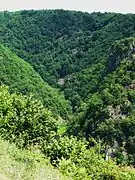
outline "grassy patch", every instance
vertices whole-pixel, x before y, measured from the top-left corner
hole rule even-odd
[[[67,129],[67,125],[65,124],[60,124],[58,128],[58,133],[59,135],[63,135],[66,131]]]
[[[43,155],[40,152],[36,151],[35,152],[27,150],[23,150],[17,149],[17,148],[14,144],[10,144],[6,141],[3,141],[0,137],[0,179],[4,180],[16,180],[14,179],[21,180],[60,180],[65,179],[65,177],[63,178],[61,174],[49,164],[49,161],[44,159]]]

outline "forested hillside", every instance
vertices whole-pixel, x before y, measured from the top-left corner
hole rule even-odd
[[[133,148],[135,134],[134,127],[135,109],[134,111],[135,103],[135,38],[128,38],[123,40],[117,41],[112,45],[108,59],[106,68],[105,73],[106,71],[106,76],[99,85],[97,92],[89,95],[88,98],[87,103],[83,103],[78,110],[78,114],[73,123],[71,127],[74,127],[71,133],[76,133],[84,136],[88,138],[90,136],[101,139],[112,146],[115,141],[121,146],[126,149],[126,153],[130,154],[130,160],[135,163]]]
[[[97,13],[85,13],[72,11],[56,10],[28,11],[27,10],[16,12],[0,12],[0,39],[1,43],[0,48],[0,79],[1,83],[9,86],[8,88],[2,85],[0,88],[0,121],[1,137],[12,141],[20,148],[24,148],[37,145],[41,151],[50,161],[53,166],[58,168],[61,172],[69,178],[77,180],[82,179],[93,179],[98,180],[111,179],[120,180],[135,179],[134,169],[127,165],[135,166],[135,82],[135,14]],[[19,95],[19,92],[28,96]],[[60,117],[66,120],[64,122]]]
[[[0,81],[1,83],[9,86],[13,93],[14,92],[20,92],[23,94],[32,94],[38,99],[42,100],[42,101],[46,107],[53,111],[54,114],[58,116],[62,116],[63,118],[67,118],[68,114],[68,112],[69,114],[71,109],[69,105],[68,101],[65,100],[63,94],[58,91],[58,90],[51,87],[45,82],[42,79],[34,70],[28,63],[18,57],[7,48],[0,44]]]
[[[0,14],[1,34],[1,38],[2,42],[10,47],[14,52],[25,60],[31,63],[36,70],[41,75],[44,80],[55,86],[56,86],[58,78],[62,78],[69,74],[73,73],[82,69],[86,67],[93,60],[88,58],[91,57],[88,55],[92,49],[91,44],[91,38],[92,32],[101,28],[105,22],[110,20],[108,19],[112,17],[111,13],[107,15],[101,14],[93,14],[91,15],[87,13],[65,11],[61,10],[51,11],[23,11],[14,13],[10,13],[6,12]],[[95,51],[92,56],[96,57],[94,56]]]
[[[3,162],[4,157],[4,163],[0,165],[0,172],[6,173],[6,176],[11,178],[30,179],[35,179],[35,175],[37,178],[42,177],[42,179],[57,179],[59,174],[54,175],[55,171],[50,167],[52,172],[48,178],[46,177],[50,171],[46,165],[46,158],[50,158],[49,159],[53,166],[58,168],[60,172],[67,176],[68,179],[73,179],[77,180],[86,179],[86,180],[93,179],[97,180],[112,179],[132,180],[135,176],[135,172],[133,168],[123,167],[117,166],[112,160],[106,161],[103,156],[104,154],[99,152],[103,149],[101,144],[96,143],[94,148],[89,144],[95,141],[91,140],[87,142],[88,141],[71,136],[63,136],[58,133],[58,122],[54,118],[51,112],[46,109],[41,102],[30,97],[23,96],[15,93],[11,94],[5,86],[0,86],[0,135],[4,141],[0,139],[1,153],[0,158],[0,162]],[[30,151],[25,151],[17,150],[15,146],[11,145],[5,141],[5,139],[12,143],[14,142],[19,148],[27,149]],[[13,172],[10,171],[11,168]],[[12,163],[9,161],[12,160]],[[5,168],[4,164],[6,164]]]
[[[94,13],[90,14],[86,13],[60,10],[52,11],[54,10],[38,11],[24,11],[12,13],[4,12],[0,12],[1,38],[2,43],[6,45],[18,55],[26,61],[28,61],[40,75],[44,80],[54,87],[59,87],[64,91],[66,98],[71,100],[74,110],[80,105],[80,102],[85,101],[89,93],[93,92],[97,89],[98,83],[102,78],[105,63],[111,44],[115,41],[127,37],[134,36],[135,24],[135,15],[129,14],[127,15],[111,13]],[[62,85],[58,82],[61,77],[62,79]]]

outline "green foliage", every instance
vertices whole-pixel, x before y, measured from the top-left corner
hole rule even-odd
[[[25,94],[33,93],[35,97],[42,100],[45,107],[49,108],[52,112],[48,111],[39,101],[34,100],[32,96],[28,97],[23,97],[22,95],[10,94],[2,85],[1,89],[0,120],[1,135],[6,138],[16,142],[21,146],[26,146],[32,143],[40,143],[44,152],[50,159],[53,164],[58,165],[62,172],[72,179],[135,179],[134,175],[125,168],[125,170],[115,164],[111,161],[105,161],[97,147],[89,148],[87,143],[83,141],[80,137],[99,139],[113,150],[112,156],[115,158],[117,163],[135,164],[135,155],[134,151],[135,139],[134,126],[135,128],[135,114],[134,110],[135,104],[135,25],[135,15],[131,14],[126,15],[111,13],[94,13],[90,14],[86,13],[60,10],[32,11],[22,11],[13,13],[5,12],[0,12],[0,22],[1,26],[0,33],[2,43],[7,46],[20,57],[31,64],[30,65],[19,58],[2,45],[0,45],[0,81],[10,86],[10,91],[19,91]],[[59,115],[66,119],[70,114],[70,108],[68,103],[65,98],[71,102],[74,114],[73,117],[66,127],[59,127],[53,117]],[[64,92],[65,97],[58,90],[51,88],[46,82]],[[76,138],[71,135],[79,136]],[[66,134],[72,136],[63,136]],[[60,130],[57,132],[58,126]],[[116,142],[117,147],[114,146]],[[62,122],[64,121],[59,117]]]
[[[54,115],[61,116],[64,118],[67,118],[69,112],[70,115],[71,110],[70,105],[69,107],[68,101],[65,100],[63,94],[59,92],[58,91],[58,90],[51,87],[45,82],[42,79],[34,70],[28,63],[18,57],[7,48],[0,44],[0,82],[10,86],[10,90],[20,92],[24,94],[31,94],[31,92],[34,96],[42,101],[46,107],[53,111]]]
[[[117,68],[119,67],[120,63],[121,60],[127,57],[133,58],[132,57],[132,55],[135,51],[135,38],[131,37],[129,38],[127,38],[122,40],[116,41],[116,42],[112,44],[111,48],[111,52],[108,63],[108,70],[109,72],[113,71]]]
[[[36,179],[49,180],[49,179],[54,180],[66,180],[66,177],[64,177],[55,169],[51,166],[48,159],[45,159],[43,154],[37,149],[28,150],[24,150],[18,149],[14,144],[10,144],[8,141],[2,140],[0,137],[0,179],[2,180],[6,180],[8,179],[13,180],[17,179],[24,180],[32,180]]]
[[[2,26],[1,30],[1,39],[3,43],[7,45],[13,50],[21,57],[26,60],[30,62],[39,73],[44,80],[52,84],[56,85],[57,79],[82,68],[88,66],[84,60],[81,63],[80,59],[85,58],[88,62],[88,58],[85,54],[88,50],[90,46],[91,42],[89,44],[90,36],[92,32],[102,27],[105,21],[106,21],[114,15],[108,14],[95,13],[91,14],[78,12],[73,12],[61,10],[56,10],[36,11],[30,10],[32,11],[23,11],[16,13],[1,12],[0,17],[0,22]],[[87,43],[89,47],[84,47]]]
[[[71,11],[57,10],[33,11],[35,10],[25,11],[16,12],[12,13],[8,12],[0,12],[1,36],[1,42],[7,46],[12,50],[20,57],[29,62],[40,75],[43,79],[54,87],[58,87],[62,89],[67,99],[69,99],[72,103],[73,109],[75,112],[82,102],[82,101],[86,102],[87,96],[91,93],[95,92],[98,88],[98,85],[104,76],[105,75],[104,70],[110,47],[115,40],[120,40],[126,37],[134,36],[135,23],[134,25],[135,15],[129,14],[127,15],[111,13],[93,13],[91,14]],[[64,85],[59,85],[58,83],[60,78],[64,78]]]
[[[20,147],[28,146],[34,144],[40,145],[45,155],[49,157],[52,164],[57,165],[62,173],[70,178],[74,179],[78,179],[82,178],[87,179],[93,178],[100,179],[109,178],[117,179],[118,176],[122,177],[120,169],[117,173],[117,167],[111,162],[106,162],[98,152],[100,152],[100,147],[97,146],[95,149],[88,150],[88,144],[86,141],[78,140],[77,138],[64,136],[65,137],[58,136],[56,135],[57,131],[57,126],[56,122],[49,111],[43,107],[41,103],[33,98],[15,94],[10,94],[6,86],[1,86],[0,89],[0,132],[2,137],[16,143]],[[22,164],[22,161],[28,162],[28,166],[25,166],[26,170],[30,168],[33,169],[37,168],[38,162],[30,158],[27,151],[25,156],[18,154],[18,151],[14,151],[13,155],[16,159],[18,161],[18,165]],[[31,177],[36,174],[29,174],[29,171],[27,171],[27,175]],[[17,172],[14,176],[12,177],[17,177]],[[94,103],[94,104],[98,104],[98,101]],[[130,177],[129,173],[126,174]],[[37,160],[37,154],[36,157]]]
[[[74,157],[68,160],[63,159],[60,163],[60,171],[64,173],[67,176],[71,177],[76,180],[86,179],[87,180],[91,179],[102,180],[106,179],[109,180],[111,179],[116,180],[123,180],[135,178],[135,177],[134,173],[130,173],[127,171],[123,171],[119,168],[111,161],[104,161],[104,159],[100,156],[102,155],[97,154],[96,149],[89,149],[91,150],[86,150],[84,153],[79,155],[77,159]]]
[[[90,14],[86,13],[60,10],[54,10],[36,11],[32,10],[28,11],[23,11],[11,13],[9,12],[0,12],[1,36],[1,42],[7,46],[12,50],[20,57],[29,62],[40,75],[46,83],[47,82],[54,87],[59,87],[64,92],[66,99],[70,100],[75,113],[82,103],[86,103],[89,95],[97,91],[101,82],[106,75],[106,71],[110,72],[119,64],[119,57],[128,54],[131,42],[133,38],[129,39],[127,37],[134,36],[135,23],[134,25],[135,15],[131,14],[126,15],[111,13],[94,13]],[[64,84],[60,85],[58,80],[63,77]],[[127,38],[126,40],[118,41],[125,37]],[[108,54],[110,48],[112,49],[110,55]],[[110,56],[110,62],[106,59]],[[106,64],[109,68],[106,70]],[[115,39],[117,42],[114,43]]]
[[[88,143],[84,141],[80,140],[76,140],[78,139],[71,136],[72,137],[68,137],[64,136],[66,137],[60,137],[57,139],[52,140],[49,144],[45,144],[43,148],[44,148],[44,153],[49,157],[51,161],[55,166],[59,166],[59,170],[65,175],[70,178],[75,180],[88,179],[97,179],[101,180],[102,179],[106,179],[111,180],[109,179],[119,180],[123,180],[128,178],[130,179],[135,178],[135,176],[134,172],[129,172],[126,170],[124,170],[117,166],[116,165],[113,161],[105,161],[101,154],[100,153],[101,149],[101,145],[97,144],[94,148],[88,148]]]
[[[135,73],[134,68],[135,70],[134,45],[134,38],[127,38],[120,41],[116,41],[116,44],[114,43],[110,51],[110,53],[113,58],[108,57],[108,62],[106,68],[106,76],[100,83],[98,87],[97,92],[93,93],[94,94],[90,93],[85,104],[83,103],[77,111],[72,123],[69,125],[68,132],[71,134],[85,136],[88,140],[89,136],[102,139],[104,143],[110,144],[113,148],[114,142],[118,142],[118,146],[123,148],[123,152],[128,163],[134,163],[134,153],[130,151],[132,150],[134,145],[134,122],[135,116],[134,109],[135,103],[134,99],[135,95],[135,84],[134,86]],[[108,64],[112,62],[111,67],[114,68],[112,72],[108,73]],[[116,61],[119,60],[119,63]]]
[[[43,150],[45,154],[49,157],[50,157],[51,162],[56,165],[58,164],[59,160],[64,159],[62,158],[69,159],[71,157],[78,157],[79,154],[84,152],[86,148],[87,143],[84,142],[80,140],[77,140],[77,138],[73,138],[71,135],[71,137],[63,136],[65,137],[60,136],[55,139],[53,139],[48,143],[43,146]]]
[[[10,94],[5,86],[1,86],[0,89],[0,133],[2,137],[16,143],[17,145],[22,147],[31,144],[39,143],[40,144],[44,141],[49,141],[53,135],[57,132],[57,125],[56,121],[53,117],[51,112],[44,108],[41,102],[34,100],[32,96],[28,97],[22,96],[23,95]]]

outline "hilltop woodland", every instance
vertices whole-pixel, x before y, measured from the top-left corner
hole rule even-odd
[[[1,138],[15,144],[19,149],[27,149],[37,146],[54,167],[59,169],[59,172],[69,179],[88,179],[104,180],[135,179],[135,172],[134,168],[135,164],[135,14],[97,13],[85,13],[72,11],[56,10],[45,10],[39,11],[31,10],[27,10],[15,12],[0,12],[0,84],[0,132]]]

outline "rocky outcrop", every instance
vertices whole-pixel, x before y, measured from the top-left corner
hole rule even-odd
[[[118,68],[122,60],[128,57],[132,60],[132,55],[134,55],[135,53],[135,38],[131,37],[132,38],[128,38],[116,41],[113,43],[110,49],[110,55],[108,59],[107,72],[111,73],[113,71]]]

